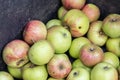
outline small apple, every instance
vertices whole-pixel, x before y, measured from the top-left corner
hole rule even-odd
[[[107,15],[103,21],[103,25],[102,28],[105,34],[112,38],[120,38],[120,15],[118,14],[109,14],[108,17]]]
[[[105,34],[104,33],[102,30],[102,23],[104,22],[100,21],[95,21],[91,23],[90,26],[90,27],[87,34],[87,38],[93,43],[99,46],[101,46],[105,45],[106,42],[108,38],[109,37]]]
[[[76,9],[72,9],[68,11],[65,15],[62,20],[63,24],[63,25],[68,26],[71,33],[72,37],[78,37],[82,36],[86,34],[89,28],[89,20],[87,16],[80,10]]]
[[[67,77],[66,80],[90,80],[90,75],[88,71],[85,69],[80,67],[78,68],[73,68]]]
[[[79,58],[80,50],[81,49],[83,45],[90,43],[90,41],[85,37],[77,37],[79,38],[74,38],[72,41],[71,46],[69,50],[69,53],[72,58]]]
[[[37,65],[42,65],[47,64],[52,57],[53,57],[54,53],[55,52],[53,47],[52,46],[49,41],[45,40],[40,40],[36,42],[31,46],[31,48],[29,50],[28,55],[31,62]]]
[[[80,52],[81,54],[80,55],[80,59],[83,63],[85,65],[89,67],[92,67],[102,61],[104,57],[104,54],[102,48],[94,44],[86,44],[81,48]]]
[[[63,26],[59,26],[57,25],[55,26],[54,26],[49,29],[48,30],[47,36],[47,40],[52,44],[54,49],[55,49],[55,53],[65,53],[70,47],[72,39],[70,32],[65,28]]]
[[[91,71],[91,79],[89,80],[118,80],[118,73],[116,69],[110,64],[105,62],[101,62],[103,63],[97,63],[99,64],[95,65]]]
[[[14,79],[8,72],[4,71],[0,71],[0,80],[14,80]]]
[[[58,79],[51,77],[50,77],[46,80],[66,80],[64,79]]]
[[[48,75],[47,70],[45,65],[38,66],[33,64],[34,63],[28,63],[23,67],[22,74],[23,80],[47,80]]]
[[[32,20],[28,22],[25,26],[23,33],[23,37],[26,42],[31,45],[37,41],[41,40],[42,39],[46,39],[47,31],[45,24],[41,21],[39,20]]]
[[[55,54],[52,59],[51,59],[47,65],[47,69],[49,74],[51,77],[59,79],[67,77],[67,76],[70,72],[72,68],[72,66],[68,56],[65,54]]]
[[[105,52],[105,53],[104,57],[103,62],[111,63],[109,64],[113,65],[116,69],[119,65],[119,59],[114,53],[110,52]]]
[[[111,52],[112,52],[118,56],[119,58],[120,56],[120,38],[109,38],[106,43],[106,49]]]
[[[20,67],[27,63],[29,61],[28,56],[29,46],[25,41],[17,39],[11,41],[4,47],[2,55],[3,57],[4,62],[9,66],[14,67]]]
[[[90,3],[89,3],[85,5],[82,10],[88,17],[91,23],[92,22],[98,20],[100,16],[100,11],[99,7],[94,4]]]
[[[62,0],[62,2],[63,6],[67,9],[80,9],[85,5],[86,1],[87,0]]]

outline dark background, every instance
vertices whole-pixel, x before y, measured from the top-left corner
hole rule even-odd
[[[53,18],[57,18],[57,11],[58,9],[61,5],[61,0],[0,0],[0,71],[2,70],[6,70],[6,66],[2,59],[2,51],[5,45],[9,42],[14,39],[22,39],[22,32],[24,28],[24,25],[30,20],[34,19],[38,19],[44,22],[45,23],[49,20]],[[116,13],[120,14],[120,4],[119,6],[120,0],[91,0],[87,0],[87,3],[93,3],[97,5],[100,8],[101,14],[100,20],[104,19],[104,17],[111,13]]]

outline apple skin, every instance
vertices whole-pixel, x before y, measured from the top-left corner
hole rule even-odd
[[[69,53],[72,58],[79,58],[80,51],[83,45],[91,43],[86,37],[80,37],[73,39],[71,45],[70,50],[69,48]]]
[[[4,71],[0,71],[0,80],[14,80],[14,79],[8,72]]]
[[[87,33],[87,38],[93,43],[99,46],[101,46],[105,45],[106,42],[108,38],[109,37],[105,34],[104,33],[102,30],[102,26],[103,22],[101,21],[95,21],[91,23],[90,26],[90,27]]]
[[[90,73],[85,69],[80,67],[78,68],[73,68],[67,77],[66,80],[90,80]]]
[[[29,61],[28,56],[28,52],[30,47],[29,46],[25,41],[17,39],[11,41],[7,44],[6,45],[5,47],[4,47],[2,55],[3,57],[4,62],[9,66],[14,67],[20,67],[27,63]]]
[[[53,47],[50,43],[49,41],[45,40],[40,40],[38,41],[32,45],[30,49],[29,50],[28,55],[31,62],[37,65],[43,65],[48,63],[50,59],[54,56],[55,51]]]
[[[41,40],[46,39],[47,31],[45,24],[41,21],[39,20],[32,20],[28,22],[25,26],[23,33],[23,38],[27,43],[31,45],[35,43],[37,41]]]
[[[35,64],[28,62],[30,63],[27,63],[24,67],[22,71],[22,74],[23,80],[47,80],[48,75],[47,70],[45,65],[37,66],[39,65],[33,65]]]
[[[103,62],[105,62],[109,63],[115,67],[117,69],[119,65],[119,60],[118,55],[117,57],[114,53],[110,52],[105,52],[104,55],[105,53],[104,57]]]
[[[58,79],[50,77],[46,80],[66,80],[64,79]]]
[[[81,52],[79,59],[80,57],[80,59],[83,63],[85,65],[89,67],[93,67],[95,65],[99,63],[103,60],[104,56],[104,52],[103,52],[102,48],[94,44],[85,44],[81,49],[80,53]]]
[[[94,4],[90,3],[89,3],[85,5],[82,10],[88,17],[91,23],[92,22],[98,20],[100,16],[100,11],[99,7]]]
[[[68,26],[71,33],[72,37],[80,37],[86,34],[89,28],[89,20],[87,16],[80,10],[76,9],[72,9],[68,11],[65,15],[62,20],[63,24],[63,25]]]
[[[71,45],[72,39],[70,32],[65,28],[63,26],[59,26],[58,25],[54,26],[49,29],[48,30],[47,36],[47,40],[52,44],[54,49],[55,49],[55,53],[64,53],[69,49]]]
[[[68,56],[65,54],[55,54],[52,59],[51,59],[47,65],[47,69],[50,76],[54,78],[59,79],[67,77],[67,76],[70,72],[72,68],[72,65],[70,61]]]
[[[86,1],[87,0],[62,0],[62,5],[67,9],[80,9],[85,5]]]
[[[106,47],[107,51],[113,52],[115,54],[119,57],[120,57],[120,38],[109,38],[106,43]],[[112,46],[111,47],[111,45],[112,45]]]
[[[106,35],[107,35],[111,38],[118,38],[119,37],[120,39],[120,15],[118,14],[109,14],[108,17],[107,15],[103,21],[103,25],[102,29]]]
[[[95,65],[91,71],[91,79],[89,80],[118,80],[118,73],[116,69],[110,64],[105,62],[101,62],[103,63],[97,63],[99,64]]]

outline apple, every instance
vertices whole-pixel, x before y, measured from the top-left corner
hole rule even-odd
[[[99,64],[95,65],[91,71],[91,79],[89,80],[118,80],[118,73],[116,69],[110,64],[105,62],[101,62],[103,63],[97,63]]]
[[[74,38],[72,41],[70,49],[69,48],[69,53],[72,58],[79,58],[80,51],[83,45],[90,43],[90,41],[85,37],[77,37],[79,38]]]
[[[94,44],[86,44],[81,48],[80,52],[81,54],[80,55],[80,59],[83,63],[85,65],[89,67],[93,67],[95,65],[99,63],[103,60],[104,56],[104,52],[103,52],[102,48]]]
[[[120,57],[120,38],[109,38],[106,43],[106,47],[107,51],[113,52],[115,54],[119,57]]]
[[[28,56],[28,52],[30,47],[29,46],[25,41],[17,39],[16,39],[14,40],[13,40],[6,44],[3,50],[2,54],[4,62],[9,66],[14,67],[20,67],[27,63],[29,61]]]
[[[62,24],[61,20],[57,19],[53,19],[49,20],[46,24],[47,29],[53,26],[58,25],[62,25]]]
[[[50,77],[46,80],[66,80],[64,79],[58,79],[51,77]]]
[[[108,38],[109,37],[105,34],[104,33],[102,30],[102,26],[103,22],[101,21],[95,21],[91,23],[90,26],[90,27],[87,33],[87,38],[93,43],[99,46],[101,46],[105,45],[106,42]]]
[[[69,29],[71,33],[72,37],[79,37],[84,36],[87,32],[89,28],[89,20],[87,16],[80,10],[76,9],[72,9],[68,11],[64,16],[62,20],[64,26],[68,26]]]
[[[98,20],[100,16],[100,11],[99,7],[92,3],[89,3],[85,5],[82,10],[88,17],[90,22],[92,22]]]
[[[47,80],[48,75],[47,70],[45,65],[41,65],[37,66],[39,65],[34,65],[34,64],[30,62],[31,63],[27,63],[24,67],[22,71],[22,74],[23,80]]]
[[[49,41],[45,40],[40,40],[36,42],[31,46],[31,48],[29,50],[28,55],[31,62],[37,65],[43,65],[48,63],[49,61],[54,55],[55,50],[54,49],[50,43]]]
[[[80,9],[85,5],[86,1],[87,0],[62,0],[62,5],[67,9]]]
[[[109,14],[108,17],[107,15],[103,21],[103,25],[102,29],[106,35],[107,35],[112,38],[118,38],[119,37],[120,39],[120,15],[118,14]]]
[[[67,77],[66,80],[90,80],[90,75],[88,71],[85,69],[80,67],[78,68],[73,68]]]
[[[0,80],[14,80],[14,79],[8,72],[4,71],[0,71]]]
[[[70,32],[65,28],[63,26],[59,26],[57,25],[55,26],[54,26],[49,29],[48,30],[47,36],[47,40],[52,44],[54,49],[55,49],[55,53],[64,53],[70,48],[72,39]]]
[[[46,39],[47,31],[45,24],[41,21],[39,20],[32,20],[28,22],[25,26],[23,33],[23,38],[27,43],[31,45],[37,41],[41,40]]]
[[[54,78],[59,79],[67,77],[67,76],[70,72],[72,68],[72,65],[70,61],[68,56],[64,53],[65,54],[55,54],[52,58],[47,65],[47,69],[50,76]]]
[[[110,52],[105,52],[105,53],[103,61],[104,62],[110,63],[112,65],[117,69],[119,65],[119,59],[114,53]]]

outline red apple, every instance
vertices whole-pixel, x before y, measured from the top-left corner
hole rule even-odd
[[[26,25],[23,33],[23,37],[26,42],[31,45],[35,42],[41,40],[42,39],[46,39],[47,31],[45,24],[41,21],[37,20],[33,20],[29,21]]]

